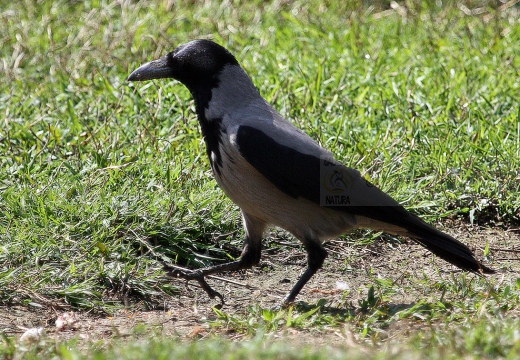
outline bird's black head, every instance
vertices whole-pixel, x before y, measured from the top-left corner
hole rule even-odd
[[[140,81],[163,78],[172,78],[177,80],[184,84],[194,95],[202,89],[208,90],[218,86],[218,75],[226,65],[239,65],[234,56],[225,48],[209,40],[195,40],[188,43],[178,46],[175,50],[160,58],[143,65],[131,73],[127,80],[130,81]]]

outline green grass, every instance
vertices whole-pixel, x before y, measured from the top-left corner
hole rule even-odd
[[[437,2],[417,1],[399,2],[400,8],[391,11],[387,1],[233,2],[142,1],[138,2],[76,1],[25,1],[0,4],[0,247],[0,305],[71,305],[76,309],[108,312],[121,307],[125,298],[151,309],[178,290],[167,280],[150,248],[179,264],[197,267],[239,256],[242,232],[238,209],[221,193],[211,175],[188,90],[173,81],[127,84],[124,79],[136,66],[172,50],[176,45],[199,37],[211,38],[231,49],[265,97],[284,115],[336,154],[346,165],[353,166],[409,208],[433,222],[449,216],[484,226],[520,224],[520,103],[520,29],[518,4],[508,8],[493,1],[470,1],[438,7]],[[491,300],[479,298],[458,303],[449,311],[430,299],[418,311],[429,321],[447,324],[415,335],[395,353],[412,357],[431,353],[434,358],[518,354],[518,322],[507,313],[518,306],[519,289],[515,284],[495,285]],[[375,297],[340,316],[324,313],[321,308],[295,310],[298,316],[316,311],[299,322],[288,313],[270,314],[262,309],[234,320],[234,330],[252,336],[260,330],[270,332],[296,321],[298,329],[351,324],[356,334],[375,336],[391,322],[400,321],[403,310],[392,314],[379,288]],[[210,357],[216,353],[228,352],[244,359],[251,347],[268,358],[320,358],[318,351],[284,353],[284,345],[270,349],[260,340],[237,344],[217,340],[187,344],[161,339],[132,345],[131,350],[112,347],[95,350],[96,358],[132,357],[132,352],[154,352],[157,358]],[[44,348],[30,349],[26,355],[70,358],[68,344],[46,344]],[[0,349],[12,353],[21,351],[8,335]],[[229,326],[228,314],[220,313],[215,327]],[[280,316],[281,323],[269,328],[264,316]],[[452,314],[462,311],[453,330],[449,325]],[[373,356],[385,358],[396,355],[389,349]],[[485,286],[481,282],[469,286],[472,292]]]
[[[289,347],[284,343],[269,337],[265,339],[260,336],[252,340],[233,342],[219,339],[185,342],[164,338],[150,338],[145,341],[137,339],[131,342],[123,340],[118,342],[116,347],[112,344],[107,347],[94,346],[86,351],[78,351],[78,341],[69,341],[58,344],[50,342],[40,344],[39,348],[34,348],[17,352],[23,354],[25,359],[40,359],[44,356],[61,359],[141,359],[144,353],[149,359],[222,359],[227,360],[254,359],[289,359],[315,360],[324,359],[418,359],[422,358],[437,359],[453,359],[468,358],[468,354],[472,354],[476,358],[497,358],[509,354],[511,359],[516,358],[519,354],[518,345],[512,345],[518,340],[510,337],[508,345],[492,341],[497,340],[494,336],[489,342],[485,341],[473,343],[469,342],[464,346],[458,346],[453,344],[463,344],[468,337],[475,338],[486,334],[490,331],[514,330],[519,324],[509,322],[505,324],[484,325],[482,322],[477,328],[463,328],[456,332],[448,330],[448,334],[438,335],[434,333],[428,340],[427,345],[420,348],[398,348],[394,346],[384,349],[377,353],[367,352],[355,347],[348,350],[329,345],[324,345],[319,348],[303,345]],[[416,336],[414,341],[418,341],[420,336]]]

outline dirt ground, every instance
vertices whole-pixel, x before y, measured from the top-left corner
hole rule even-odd
[[[326,307],[336,312],[349,311],[349,304],[358,304],[358,299],[366,299],[368,289],[378,277],[390,279],[408,289],[415,286],[414,291],[400,291],[392,295],[391,306],[408,306],[429,295],[413,281],[425,273],[433,280],[447,276],[456,269],[441,259],[434,259],[426,250],[406,239],[394,242],[378,241],[368,246],[347,244],[339,240],[332,241],[327,244],[329,255],[324,266],[303,289],[297,300],[314,305],[319,299],[327,299]],[[209,321],[217,317],[211,307],[220,303],[217,299],[212,300],[194,283],[187,286],[179,281],[181,294],[165,298],[162,310],[146,311],[135,310],[140,306],[134,306],[118,311],[110,316],[84,312],[71,313],[73,323],[60,330],[56,327],[57,319],[66,311],[62,309],[41,309],[28,306],[0,306],[0,333],[19,337],[29,328],[44,327],[46,336],[55,339],[77,338],[94,341],[116,337],[134,337],[140,330],[185,339],[206,337],[213,333]],[[305,268],[305,255],[300,248],[284,247],[284,250],[269,254],[269,250],[264,252],[261,266],[244,272],[222,274],[218,276],[242,284],[240,285],[215,279],[208,279],[209,284],[223,294],[226,302],[222,310],[229,314],[246,313],[249,306],[259,305],[263,308],[272,308],[280,303]],[[492,262],[487,263],[499,272],[494,277],[500,282],[516,278],[520,269],[520,229],[480,228],[458,223],[452,225],[443,222],[445,230],[467,244],[482,258],[485,245],[489,241]],[[306,343],[326,343],[330,345],[352,341],[347,331],[332,329],[318,331],[311,336],[301,337],[297,330],[289,330],[284,335]],[[226,334],[225,329],[220,329],[223,334],[231,338],[239,338],[244,335],[237,333]],[[345,296],[345,288],[352,290]]]

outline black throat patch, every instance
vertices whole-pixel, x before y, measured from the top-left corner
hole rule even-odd
[[[212,169],[215,174],[220,175],[222,166],[222,156],[220,146],[222,143],[222,135],[226,132],[222,127],[222,119],[218,118],[207,120],[204,116],[202,119],[199,115],[199,121],[201,126],[201,130],[205,140],[207,149],[207,154],[209,158]]]
[[[222,133],[224,132],[222,126],[222,118],[206,119],[205,110],[209,108],[209,104],[212,97],[212,90],[219,87],[219,82],[216,75],[208,83],[206,86],[194,87],[188,87],[194,99],[197,115],[201,128],[202,134],[206,143],[207,154],[213,171],[216,175],[221,175],[222,159],[220,148],[220,144],[222,144]]]

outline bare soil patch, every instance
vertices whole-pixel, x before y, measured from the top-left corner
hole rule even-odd
[[[428,289],[421,288],[415,280],[426,275],[433,281],[461,273],[452,266],[440,259],[434,259],[428,251],[408,240],[393,241],[378,241],[368,246],[347,244],[339,239],[328,243],[329,256],[322,270],[317,273],[302,291],[297,300],[314,305],[319,299],[327,299],[326,307],[332,312],[338,313],[351,311],[361,300],[366,299],[367,291],[377,278],[389,279],[401,285],[403,290],[393,295],[390,306],[407,307],[428,296]],[[213,329],[208,321],[217,318],[212,308],[219,303],[217,299],[212,300],[194,283],[185,284],[179,281],[180,292],[178,296],[164,298],[164,303],[161,310],[143,311],[136,305],[107,316],[86,311],[73,313],[74,323],[60,330],[56,329],[56,320],[65,311],[48,308],[34,308],[30,306],[0,306],[0,333],[19,336],[28,328],[45,327],[46,336],[56,339],[77,338],[96,341],[116,337],[136,338],[143,332],[186,339],[207,337],[216,332],[231,338],[239,338],[243,335],[221,329]],[[220,274],[219,276],[248,286],[242,286],[215,279],[208,279],[209,284],[224,295],[226,303],[222,310],[229,314],[244,314],[248,312],[248,307],[258,305],[264,308],[272,308],[279,304],[305,268],[306,258],[303,249],[285,248],[274,253],[270,250],[264,252],[261,266],[244,272]],[[491,250],[491,266],[499,272],[491,277],[498,283],[517,279],[519,269],[520,229],[479,228],[464,224],[444,224],[445,230],[470,246],[481,259],[487,241]],[[313,336],[301,336],[301,331],[291,329],[284,332],[283,336],[293,338],[296,342],[332,345],[353,342],[347,329],[304,330]],[[389,330],[389,338],[398,333],[410,332],[421,324],[408,324],[404,321]],[[344,290],[345,286],[351,291],[347,294]]]

